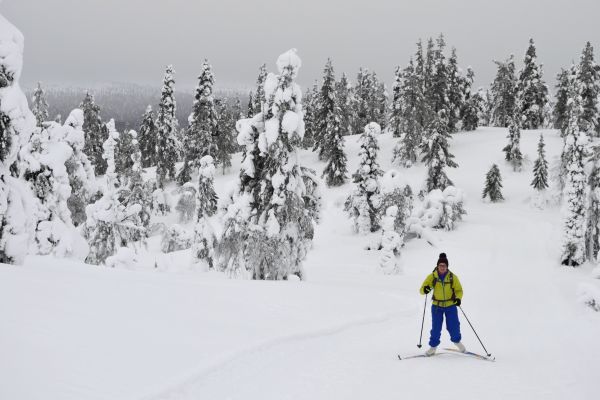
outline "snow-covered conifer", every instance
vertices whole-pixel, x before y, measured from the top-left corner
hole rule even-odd
[[[496,76],[492,84],[491,91],[492,100],[491,109],[491,122],[493,126],[507,127],[515,112],[516,102],[517,81],[515,75],[515,70],[514,57],[512,54],[505,62],[495,61],[498,68]]]
[[[465,98],[464,95],[464,88],[463,88],[465,79],[462,77],[458,65],[456,49],[452,47],[451,55],[447,62],[446,68],[447,90],[446,96],[448,100],[447,108],[448,108],[448,125],[450,133],[455,133],[458,129],[458,124],[461,119],[461,111],[464,107]]]
[[[318,155],[320,160],[328,159],[327,151],[329,150],[325,144],[326,141],[331,141],[332,129],[339,131],[340,124],[339,117],[340,112],[335,110],[337,106],[336,101],[336,84],[333,67],[331,59],[328,59],[324,69],[323,78],[323,82],[320,89],[315,117],[315,128],[318,133],[315,137],[315,143],[313,151],[318,151]],[[335,128],[331,127],[335,123]],[[336,114],[337,119],[333,117]]]
[[[177,162],[180,145],[178,138],[178,122],[176,116],[176,105],[173,88],[175,81],[173,68],[170,64],[166,69],[163,81],[163,86],[161,90],[161,99],[155,124],[156,128],[156,177],[158,185],[162,188],[167,180],[175,178],[175,162]]]
[[[157,154],[156,141],[157,137],[157,133],[155,124],[156,118],[151,106],[149,104],[143,116],[139,131],[139,142],[142,158],[142,167],[146,168],[156,164]]]
[[[27,143],[36,124],[35,117],[28,107],[26,98],[19,85],[19,80],[21,72],[24,39],[22,34],[8,21],[0,14],[0,263],[21,264],[27,252],[27,245],[32,233],[32,224],[31,215],[35,209],[32,193],[22,181],[11,176],[10,168],[16,160],[21,144]]]
[[[305,203],[308,192],[305,182],[305,172],[298,163],[296,148],[301,144],[304,130],[300,88],[294,81],[301,63],[294,49],[279,56],[277,63],[280,75],[269,74],[265,81],[265,95],[268,100],[263,112],[250,119],[238,121],[238,143],[246,146],[238,189],[230,196],[232,200],[227,207],[224,223],[224,232],[219,248],[219,264],[228,271],[239,271],[240,266],[248,270],[254,279],[284,279],[293,274],[303,277],[301,262],[305,257],[312,240],[314,214],[305,212]],[[248,247],[253,251],[245,251]]]
[[[338,102],[340,108],[341,114],[341,124],[340,129],[342,136],[351,135],[351,86],[349,82],[345,73],[343,73],[341,79],[336,85],[336,91]]]
[[[505,158],[512,166],[514,171],[520,171],[522,166],[523,161],[523,157],[520,148],[520,130],[519,126],[520,118],[514,116],[509,123],[509,136],[508,134],[509,143],[502,149],[505,153]]]
[[[568,123],[568,110],[567,106],[569,85],[569,70],[562,69],[557,76],[556,95],[556,101],[553,108],[554,128],[561,130],[561,135],[565,136]],[[572,68],[574,68],[573,64]]]
[[[84,113],[84,122],[83,129],[85,134],[84,147],[84,152],[88,157],[93,166],[96,175],[103,175],[107,167],[106,162],[102,156],[103,152],[102,147],[104,139],[107,134],[106,127],[100,116],[100,108],[95,102],[94,97],[90,92],[86,92],[86,95],[79,107]]]
[[[36,118],[37,127],[41,127],[43,122],[48,120],[49,116],[48,110],[49,106],[47,101],[46,94],[42,87],[40,82],[38,82],[37,86],[33,93],[32,98],[32,103],[31,110]]]
[[[480,113],[485,109],[483,104],[484,100],[479,93],[471,94],[471,88],[474,78],[474,73],[471,67],[467,68],[467,73],[466,77],[462,78],[461,81],[462,100],[460,112],[460,117],[462,124],[462,129],[466,131],[471,131],[476,129],[480,122]]]
[[[587,218],[585,239],[586,247],[586,259],[593,262],[597,262],[600,249],[600,146],[597,144],[591,148],[591,152],[586,169],[589,170],[589,176],[587,180],[589,199],[587,205],[587,209],[586,218]]]
[[[567,103],[569,111],[569,120],[565,138],[564,150],[561,159],[565,162],[563,195],[565,202],[563,211],[564,215],[565,225],[562,247],[561,261],[563,265],[574,266],[581,265],[585,260],[585,245],[587,198],[587,188],[584,167],[585,160],[588,155],[588,139],[585,133],[579,130],[579,121],[583,110],[580,83],[576,75],[571,74],[569,78],[569,99]]]
[[[96,190],[96,180],[94,170],[86,154],[83,152],[85,135],[83,131],[84,115],[81,109],[76,109],[71,112],[64,125],[65,132],[64,139],[70,146],[72,150],[72,155],[66,162],[66,167],[71,189],[71,194],[67,201],[67,205],[70,211],[72,221],[75,227],[83,224],[86,220],[86,216],[85,209],[88,204],[91,197]]]
[[[200,158],[206,155],[210,155],[214,159],[217,153],[216,137],[218,134],[218,117],[213,96],[214,76],[211,66],[206,59],[203,64],[195,94],[194,102],[190,116],[188,118],[189,125],[185,132],[184,148],[185,154],[183,166],[177,177],[178,183],[181,185],[191,180],[191,173],[198,165]]]
[[[428,168],[428,174],[426,182],[427,191],[438,189],[444,190],[448,186],[454,185],[448,177],[444,169],[447,167],[457,168],[458,164],[453,160],[454,155],[450,153],[448,140],[452,137],[448,131],[448,123],[443,109],[432,122],[428,128],[426,135],[427,139],[422,142],[421,149],[423,156],[422,160]]]
[[[88,205],[86,209],[87,217],[85,228],[86,235],[90,247],[90,251],[86,259],[87,263],[98,265],[104,263],[108,257],[114,255],[120,247],[124,247],[140,238],[142,229],[139,216],[142,206],[138,204],[125,204],[119,185],[115,168],[115,150],[119,136],[114,125],[114,119],[107,124],[108,137],[103,146],[104,151],[103,156],[107,162],[106,179],[106,187],[101,198],[93,204]]]
[[[394,222],[395,222],[398,212],[398,206],[391,206],[386,209],[385,215],[382,219],[382,233],[381,246],[382,254],[380,258],[380,267],[385,274],[396,274],[400,272],[400,267],[398,259],[400,255],[401,248],[403,245],[403,235],[395,230]]]
[[[247,111],[246,116],[249,117],[253,116],[255,114],[254,109],[254,102],[253,93],[251,90],[249,93],[249,98],[247,107]]]
[[[115,151],[115,167],[121,184],[127,187],[129,177],[132,171],[133,161],[133,148],[131,132],[124,131],[119,137]]]
[[[197,190],[191,182],[187,182],[177,190],[180,196],[174,209],[178,212],[178,222],[181,224],[186,224],[192,220],[196,214],[197,202]]]
[[[548,89],[543,79],[541,66],[538,66],[536,56],[536,48],[533,39],[530,39],[529,44],[524,61],[524,68],[520,71],[517,87],[517,103],[520,108],[516,111],[521,117],[520,126],[525,129],[537,129],[544,125],[544,108],[548,101]]]
[[[581,101],[582,111],[579,120],[579,129],[590,136],[600,136],[600,120],[599,103],[598,105],[600,90],[600,68],[594,60],[593,48],[588,41],[582,52],[579,65],[577,78],[581,86]]]
[[[213,268],[214,250],[216,237],[210,222],[210,217],[216,213],[217,207],[217,196],[214,190],[213,184],[215,169],[212,157],[208,155],[203,157],[200,161],[198,194],[197,198],[198,210],[198,218],[196,223],[192,251],[193,263],[197,263],[198,261],[202,260],[208,263],[209,268]]]
[[[303,103],[305,127],[305,132],[302,144],[302,147],[306,149],[312,148],[314,149],[318,148],[318,143],[320,143],[320,132],[317,128],[317,117],[319,101],[319,90],[317,82],[316,80],[311,90],[309,90],[303,98]]]
[[[263,112],[263,108],[266,106],[266,102],[269,100],[265,93],[265,87],[264,87],[267,76],[267,71],[266,64],[262,64],[259,70],[259,73],[257,78],[255,95],[253,99],[253,114],[248,117],[261,112]]]
[[[223,173],[231,166],[231,154],[235,152],[237,146],[234,135],[235,131],[235,122],[240,116],[238,112],[235,116],[235,106],[230,112],[227,108],[226,104],[219,99],[215,99],[215,108],[217,116],[217,134],[215,138],[216,153],[215,154],[215,163],[221,166]]]
[[[531,183],[531,186],[538,191],[541,191],[548,188],[548,163],[545,158],[544,143],[543,136],[544,135],[540,134],[540,138],[538,144],[538,157],[535,161],[533,171],[534,177]]]
[[[502,180],[499,168],[494,163],[486,175],[486,180],[485,185],[482,196],[484,200],[487,196],[493,202],[497,202],[504,199],[501,192],[502,184]]]
[[[383,173],[377,162],[377,155],[379,148],[377,136],[381,134],[381,128],[377,123],[371,122],[365,126],[364,131],[360,138],[361,145],[359,153],[359,166],[356,172],[353,176],[353,181],[357,186],[346,200],[345,205],[345,209],[353,220],[353,224],[355,231],[361,234],[365,234],[376,231],[379,227],[379,221],[380,217],[379,212],[381,201],[379,178]]]

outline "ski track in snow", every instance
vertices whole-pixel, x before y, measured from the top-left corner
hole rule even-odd
[[[186,377],[182,377],[164,385],[162,389],[151,389],[147,394],[136,397],[142,400],[177,399],[181,398],[182,393],[186,392],[188,387],[198,385],[210,375],[228,367],[229,364],[259,353],[269,351],[274,347],[284,345],[296,344],[297,342],[336,335],[351,329],[367,325],[380,324],[389,321],[392,317],[406,314],[413,309],[406,309],[401,312],[391,313],[386,313],[371,317],[362,318],[322,328],[279,337],[268,340],[234,352],[229,354],[225,354],[208,366],[204,365],[195,371],[189,373]]]

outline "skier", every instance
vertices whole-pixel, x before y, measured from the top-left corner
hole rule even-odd
[[[430,348],[424,353],[428,356],[435,354],[437,347],[440,343],[441,332],[443,320],[445,314],[446,320],[446,328],[450,334],[451,340],[462,353],[466,351],[465,347],[461,342],[460,324],[458,316],[457,306],[460,306],[463,293],[462,287],[457,276],[448,269],[449,262],[445,253],[441,253],[438,258],[437,265],[433,272],[427,276],[420,289],[420,293],[425,295],[433,290],[431,313],[432,315],[432,328],[430,334],[429,344]]]

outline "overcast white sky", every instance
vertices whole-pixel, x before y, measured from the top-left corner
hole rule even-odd
[[[320,77],[327,57],[332,57],[337,76],[344,70],[353,80],[360,66],[369,67],[390,84],[396,64],[405,65],[414,52],[416,39],[445,33],[448,44],[457,47],[460,65],[474,67],[477,85],[488,85],[496,72],[492,59],[502,59],[514,52],[520,66],[530,36],[536,40],[539,60],[544,63],[546,81],[553,86],[555,74],[579,55],[586,41],[590,40],[596,49],[596,59],[600,58],[600,1],[596,0],[360,0],[237,0],[3,0],[0,11],[24,33],[26,41],[23,81],[26,86],[40,80],[46,85],[60,84],[87,85],[111,82],[129,82],[160,85],[165,64],[174,64],[178,86],[194,86],[203,59],[208,58],[213,65],[218,86],[254,86],[259,65],[265,62],[271,72],[278,55],[289,48],[296,47],[303,62],[298,81],[305,86]]]

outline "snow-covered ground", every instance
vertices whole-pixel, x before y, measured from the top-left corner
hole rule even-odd
[[[0,265],[0,399],[212,399],[409,399],[425,397],[475,399],[597,399],[595,382],[600,351],[596,341],[600,332],[600,315],[576,300],[581,282],[600,287],[600,280],[593,280],[589,264],[576,269],[559,266],[562,222],[558,205],[539,210],[530,205],[532,168],[540,131],[522,131],[522,150],[528,159],[523,172],[515,173],[504,163],[505,128],[480,128],[475,132],[454,134],[450,147],[461,167],[447,172],[457,187],[465,190],[467,215],[454,232],[435,232],[434,247],[424,240],[411,239],[402,250],[402,275],[389,276],[379,271],[379,252],[364,250],[371,238],[355,235],[341,207],[353,184],[324,190],[324,208],[313,249],[306,260],[307,280],[275,282],[232,280],[219,273],[194,271],[187,268],[128,270],[111,269],[46,257],[28,257],[24,266]],[[447,253],[451,270],[460,277],[464,290],[463,308],[485,345],[498,361],[491,363],[457,354],[398,361],[396,354],[416,354],[424,299],[417,291],[442,251]],[[501,166],[505,202],[493,204],[481,201],[485,173],[494,162]],[[483,353],[480,343],[461,314],[462,342],[472,351]],[[380,136],[380,165],[389,169],[394,139],[387,134]],[[555,131],[544,131],[549,161],[560,153],[561,140]],[[357,168],[358,136],[346,138],[350,172]],[[425,168],[418,166],[401,172],[417,189],[424,180]],[[239,157],[229,174],[217,176],[216,189],[221,194],[238,173]],[[302,153],[303,163],[321,171],[323,166],[313,153]],[[423,342],[426,348],[430,324],[428,305]],[[452,345],[444,330],[441,347]],[[174,260],[185,264],[185,253]]]

